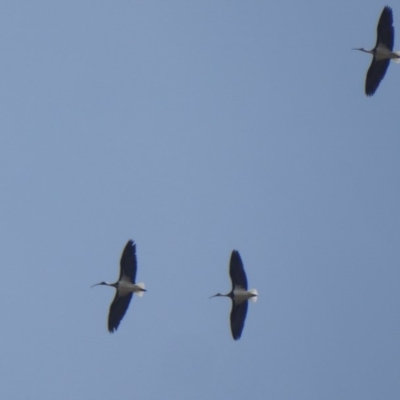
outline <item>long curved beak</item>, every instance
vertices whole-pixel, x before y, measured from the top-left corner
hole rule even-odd
[[[220,295],[218,294],[212,296],[210,296],[209,299],[214,298],[212,297],[217,297]]]
[[[91,286],[92,289],[94,286],[102,285],[104,283],[98,283]]]
[[[354,48],[351,50],[356,50],[364,52],[364,53],[373,54],[373,52],[365,49],[363,48]]]

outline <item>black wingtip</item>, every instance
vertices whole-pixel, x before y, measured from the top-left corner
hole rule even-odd
[[[129,239],[126,245],[126,247],[134,247],[136,246],[135,242],[131,239]]]
[[[389,6],[385,6],[383,10],[384,11],[392,13],[392,8]]]

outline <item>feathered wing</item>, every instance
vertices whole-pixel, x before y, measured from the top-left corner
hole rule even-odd
[[[129,293],[124,296],[119,296],[117,292],[113,301],[110,306],[108,321],[108,329],[111,334],[116,331],[128,308],[132,297],[133,293]]]
[[[129,240],[126,245],[123,251],[120,262],[120,276],[119,280],[121,280],[122,276],[125,275],[129,277],[134,284],[135,282],[137,269],[136,248],[136,244],[131,240]]]
[[[247,290],[247,278],[244,269],[243,263],[240,255],[238,251],[234,250],[233,250],[231,254],[230,265],[229,271],[232,282],[232,288],[233,290],[235,285],[241,286],[243,289]]]
[[[232,299],[232,308],[230,316],[231,328],[232,335],[234,340],[240,339],[243,330],[248,308],[248,302],[247,300],[237,305]]]
[[[383,43],[390,51],[393,51],[394,41],[394,34],[393,19],[392,10],[389,6],[385,6],[382,12],[378,23],[377,30],[377,40],[376,47],[379,43]]]
[[[374,94],[385,75],[389,65],[391,59],[380,60],[382,61],[376,61],[374,57],[373,60],[368,70],[366,78],[365,88],[365,92],[367,96],[371,96]]]

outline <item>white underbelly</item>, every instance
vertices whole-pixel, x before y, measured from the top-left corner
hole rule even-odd
[[[235,302],[239,304],[247,300],[252,299],[256,300],[257,296],[258,295],[256,290],[252,289],[248,291],[240,287],[238,287],[234,289],[233,293]]]
[[[118,287],[118,291],[121,296],[128,295],[126,294],[142,291],[141,287],[131,282],[124,281],[120,281]]]
[[[375,54],[375,58],[377,61],[381,61],[381,60],[397,58],[396,56],[397,55],[392,52],[385,46],[381,44],[379,44],[376,50]]]

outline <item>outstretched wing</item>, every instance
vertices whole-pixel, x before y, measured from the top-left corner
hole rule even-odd
[[[114,299],[110,306],[108,321],[108,329],[111,334],[116,331],[128,308],[132,297],[133,293],[129,293],[124,296],[119,296],[117,291]]]
[[[242,260],[240,255],[238,251],[234,250],[231,252],[230,266],[229,270],[232,283],[232,288],[233,290],[235,286],[241,286],[243,289],[247,290],[247,280]]]
[[[365,87],[365,92],[367,96],[371,96],[374,94],[385,75],[389,65],[391,59],[380,60],[382,61],[376,61],[375,57],[374,57],[370,66],[367,73]]]
[[[123,251],[120,262],[120,275],[119,280],[121,280],[122,276],[125,275],[129,277],[133,283],[135,283],[137,268],[136,250],[136,246],[132,240],[129,240],[126,245]]]
[[[232,308],[230,316],[231,326],[231,330],[234,341],[240,339],[243,330],[248,308],[248,302],[247,300],[239,304],[235,304],[234,300],[232,300]]]
[[[385,6],[382,12],[378,23],[377,30],[377,38],[376,47],[379,43],[383,43],[390,51],[393,51],[394,39],[394,34],[393,19],[392,10],[389,6]]]

